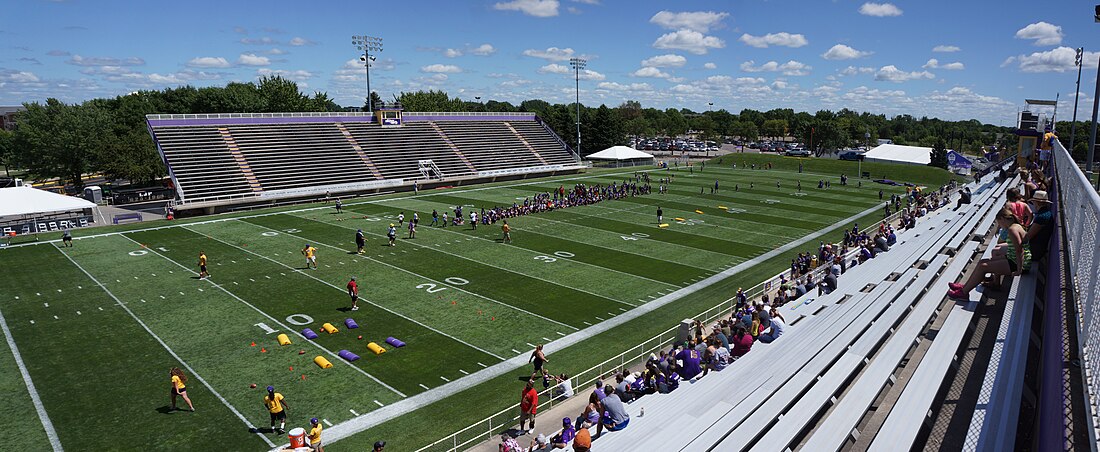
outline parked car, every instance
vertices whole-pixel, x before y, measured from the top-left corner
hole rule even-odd
[[[864,152],[858,151],[845,151],[840,154],[839,159],[844,160],[853,161],[862,160]]]
[[[787,150],[785,153],[786,156],[801,157],[809,157],[813,154],[809,150],[802,148],[796,148],[798,147]]]

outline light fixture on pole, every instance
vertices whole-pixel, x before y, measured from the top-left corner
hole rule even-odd
[[[579,75],[581,71],[585,69],[587,63],[586,59],[576,58],[571,58],[569,61],[575,72],[576,88],[576,134],[577,148],[576,150],[578,157],[581,156],[581,135],[580,130],[581,122],[579,96]]]
[[[352,44],[359,50],[364,53],[359,56],[359,60],[363,63],[366,71],[367,105],[368,112],[373,112],[373,107],[370,86],[370,73],[369,69],[372,62],[376,60],[375,56],[371,55],[371,52],[381,52],[383,48],[382,38],[362,35],[352,35]]]
[[[1069,149],[1072,154],[1076,135],[1076,124],[1078,105],[1078,101],[1080,90],[1080,82],[1083,65],[1083,48],[1077,48],[1076,51],[1075,64],[1078,68],[1078,73],[1076,85],[1074,109],[1072,117],[1071,136]]]

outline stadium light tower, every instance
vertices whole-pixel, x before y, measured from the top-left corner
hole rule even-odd
[[[1083,47],[1076,48],[1075,64],[1078,68],[1078,73],[1075,94],[1075,99],[1071,131],[1070,145],[1069,149],[1071,153],[1074,146],[1076,131],[1076,124],[1078,105],[1078,101],[1080,90],[1080,82],[1083,65]]]
[[[371,52],[381,52],[383,48],[382,38],[362,35],[352,35],[352,43],[358,50],[364,53],[358,57],[364,65],[366,72],[367,104],[368,112],[373,112],[372,98],[371,94],[370,85],[369,69],[372,62],[376,60],[375,56],[371,55]]]
[[[579,98],[579,77],[580,71],[584,70],[587,62],[586,59],[578,58],[571,58],[569,61],[575,72],[576,88],[576,122],[577,144],[577,154],[579,158],[581,154],[581,135],[580,130],[581,122]]]

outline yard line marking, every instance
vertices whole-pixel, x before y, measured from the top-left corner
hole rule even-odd
[[[543,339],[547,342],[550,342],[551,340],[551,339],[544,337],[541,338]]]
[[[562,337],[567,336],[563,333],[559,332],[554,332],[557,334]]]
[[[524,353],[520,351],[513,348],[512,347],[512,351],[516,353],[517,354],[519,354]]]
[[[307,339],[296,329],[290,328],[283,323],[257,307],[241,298],[223,287],[216,284],[209,279],[201,279],[218,288],[228,295],[259,313],[273,322],[281,328],[292,332],[306,342],[319,349],[324,351],[334,358],[339,358],[336,354],[330,350],[316,343]],[[353,365],[342,359],[337,359],[386,388],[394,392],[402,397],[407,397],[406,395],[394,388],[388,385],[362,369]],[[198,275],[193,270],[158,252],[150,249],[149,251],[166,260],[173,263],[191,273]],[[138,243],[128,236],[124,234],[120,236],[137,244]]]
[[[377,400],[374,400],[374,404],[375,402],[378,406],[382,407],[386,406],[384,404]]]
[[[426,390],[430,390],[430,388],[423,384],[419,384],[419,386],[420,386]]]
[[[326,419],[321,420],[326,424],[327,427],[331,427],[333,424],[329,421]]]
[[[598,316],[596,316],[594,317],[601,321],[604,321],[607,320]]]
[[[590,323],[586,321],[584,322],[582,322],[589,326],[590,326],[594,325]]]
[[[408,270],[401,267],[390,264],[365,256],[360,255],[361,259],[366,259],[411,275],[428,280],[436,284],[445,285],[450,288],[487,301],[518,311],[525,313],[570,329],[574,331],[578,331],[580,329],[561,322],[520,308],[464,289],[458,286],[443,283],[443,282]],[[258,224],[247,222],[241,222],[263,229],[270,229]],[[203,236],[212,237],[208,235],[190,228],[184,228]],[[338,249],[337,247],[320,242],[313,242],[323,246],[336,249]],[[336,288],[344,293],[345,289],[326,282],[324,283]],[[410,320],[410,318],[385,308],[382,308],[390,312]],[[503,360],[505,359],[492,353],[486,352],[499,359]],[[416,322],[422,326],[427,326],[421,323]],[[251,252],[247,250],[241,249],[242,251]],[[296,238],[300,238],[302,237],[294,236]],[[215,238],[213,239],[220,241],[219,239]],[[274,262],[282,264],[276,261],[272,260]],[[293,236],[293,234],[285,234],[289,235]]]
[[[117,297],[104,285],[65,252],[54,243],[54,248],[63,255],[75,266],[79,269],[91,280],[95,283],[122,308],[174,358],[189,372],[191,376],[198,380],[228,408],[251,430],[266,443],[274,449],[275,445],[268,438],[258,431],[254,425],[246,418],[219,393],[199,374],[160,338]],[[60,443],[54,448],[59,451]],[[48,426],[47,431],[52,430],[52,426]],[[5,325],[4,330],[8,330]]]
[[[452,381],[442,376],[440,376],[440,378],[447,382],[448,382]]]
[[[374,306],[410,321],[420,326],[447,337],[477,350],[495,357],[503,361],[504,358],[437,329],[378,304],[375,303],[366,298],[360,299]],[[342,292],[345,292],[345,288],[343,288],[309,274],[302,272],[301,274]],[[184,228],[194,233],[208,237],[214,240],[233,247],[237,247],[214,237],[194,230],[190,228]],[[293,270],[293,268],[274,260],[264,257],[277,264]],[[238,247],[239,250],[259,256],[251,251]],[[312,242],[327,246],[331,246],[318,242]],[[398,390],[390,388],[396,392]]]
[[[622,308],[618,308],[621,310],[619,311],[626,312],[628,311]]]
[[[647,297],[650,299],[654,299],[658,297],[651,295],[650,295]]]
[[[181,296],[185,295],[184,292],[180,291],[179,293]]]
[[[350,412],[355,416],[359,416],[359,415],[355,410],[351,409],[349,409],[349,413]]]
[[[531,346],[530,347],[534,348],[536,347],[535,344],[533,344],[529,342],[527,342],[527,345]]]
[[[462,369],[459,369],[459,372],[463,373],[464,375],[468,375],[470,374],[466,371]]]
[[[231,262],[235,264],[237,262],[235,260],[231,260]]]
[[[615,316],[616,314],[612,312],[608,312],[608,315],[611,316]]]
[[[447,253],[447,255],[464,260],[477,263],[477,264],[498,269],[499,270],[519,275],[528,278],[542,281],[557,286],[588,294],[599,298],[634,307],[636,305],[612,298],[608,296],[594,293],[583,289],[571,287],[555,281],[545,279],[541,277],[522,273],[515,270],[505,268],[456,254]],[[342,228],[347,229],[351,228],[342,226],[311,218],[298,216],[294,217]],[[428,248],[428,245],[421,245],[416,243],[408,242],[415,246]],[[382,234],[368,233],[370,235],[382,237]],[[486,241],[496,243],[493,240],[485,239]]]
[[[0,312],[0,325],[9,347],[16,362],[39,418],[43,426],[53,450],[59,452],[64,450],[58,438],[57,434],[41,400],[10,331],[2,312]],[[32,319],[30,324],[35,324]]]
[[[487,368],[488,366],[480,362],[477,362],[477,364],[484,368]]]

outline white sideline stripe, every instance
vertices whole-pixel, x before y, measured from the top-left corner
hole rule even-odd
[[[35,387],[8,326],[2,312],[0,312],[0,326],[21,374],[39,418],[52,447],[54,451],[61,452],[63,448],[57,436],[57,434]],[[32,319],[31,324],[35,323]]]
[[[576,344],[595,335],[609,330],[676,301],[685,296],[707,287],[758,264],[818,238],[830,231],[847,225],[862,217],[879,211],[880,207],[875,206],[772,250],[691,285],[675,291],[658,299],[618,316],[544,345],[544,350],[550,348],[549,354]],[[338,424],[328,430],[328,441],[332,443],[361,432],[414,410],[431,404],[481,383],[527,365],[526,355],[519,355],[461,378],[453,382],[399,401],[388,406]]]
[[[505,268],[460,255],[451,253],[444,253],[449,256],[476,263],[477,264],[497,269],[502,271],[545,282],[549,284],[584,293],[603,299],[632,307],[636,305],[604,295],[591,292],[584,289],[573,287],[537,276],[524,273],[514,269]],[[311,218],[298,215],[288,215],[288,216],[350,230],[350,228]],[[409,242],[404,242],[418,247],[431,249],[429,245],[421,245],[417,243]],[[606,270],[613,271],[634,277],[644,279],[649,279],[642,277],[599,267]],[[372,232],[367,234],[372,236],[381,237],[385,237],[384,235]],[[671,284],[655,281],[662,285],[676,287]],[[492,240],[484,239],[489,242],[496,243]],[[438,250],[432,250],[438,252],[443,252]],[[536,254],[539,253],[531,251]]]
[[[228,295],[259,313],[284,329],[289,331],[300,337],[306,342],[324,351],[334,358],[338,358],[338,355],[313,341],[308,340],[304,338],[299,331],[289,327],[283,323],[246,301],[211,280],[207,278],[200,280],[208,282],[214,287],[218,288]],[[388,389],[403,397],[408,397],[399,391],[376,378],[360,368],[353,365],[342,359],[337,359]],[[194,271],[170,258],[150,248],[149,251],[166,260],[177,265],[191,273],[198,275]],[[123,234],[122,237],[135,243],[138,243],[131,238]]]
[[[173,350],[139,318],[116,296],[104,285],[60,248],[55,245],[53,246],[74,265],[79,269],[91,280],[96,284],[121,307],[174,358],[194,377],[198,380],[243,422],[252,430],[266,443],[274,448],[274,444],[265,436],[246,418],[219,393],[199,374]]]
[[[153,231],[190,226],[253,218],[318,210],[331,209],[331,206],[321,206],[252,215],[238,216],[201,221],[178,223],[170,225],[122,231],[88,235],[74,238],[78,240],[105,237],[133,233]],[[558,178],[548,178],[543,180],[503,185],[495,185],[487,187],[470,188],[461,190],[446,191],[447,194],[470,192],[539,184],[554,181],[560,181],[583,180],[614,175],[633,174],[633,172],[620,172],[618,173],[609,173],[580,177],[571,177],[565,176]],[[48,244],[55,245],[61,242],[61,238],[52,240],[40,241],[4,246],[0,251],[4,249],[13,249],[18,247]],[[441,193],[427,193],[423,195],[417,194],[409,196],[390,198],[386,200],[416,199],[416,198],[439,195]],[[376,201],[364,201],[360,202],[347,204],[349,206],[371,204]],[[227,212],[222,215],[231,215],[236,212]]]
[[[405,319],[420,326],[447,337],[482,352],[503,360],[504,358],[432,327],[375,303],[365,297],[360,299],[378,308]],[[242,251],[262,257],[274,263],[285,267],[331,287],[345,293],[345,289],[316,277],[312,275],[255,253],[228,243],[216,238],[189,228],[184,228],[197,234],[208,237],[214,240],[232,247],[238,248]],[[371,376],[375,380],[399,394],[403,397],[407,396]],[[358,369],[366,375],[370,375],[358,367],[352,366]],[[319,242],[310,242],[323,245],[325,245]]]

